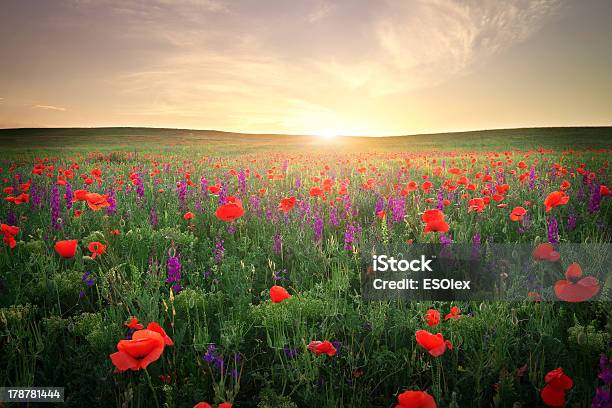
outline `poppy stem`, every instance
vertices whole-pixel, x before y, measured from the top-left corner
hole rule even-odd
[[[149,374],[147,369],[145,368],[144,367],[144,371],[146,375],[148,384],[151,389],[152,392],[155,400],[156,405],[158,408],[160,407],[158,399],[154,388],[151,379],[150,374]]]

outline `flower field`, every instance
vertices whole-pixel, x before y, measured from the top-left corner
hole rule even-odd
[[[222,136],[183,135],[173,141],[162,136],[147,144],[143,135],[110,137],[92,133],[89,137],[36,139],[8,147],[19,135],[3,135],[7,153],[0,158],[2,243],[0,262],[0,386],[48,386],[65,387],[65,406],[178,407],[452,407],[611,406],[612,363],[611,302],[598,300],[612,292],[611,278],[594,282],[586,269],[555,251],[563,243],[610,244],[612,237],[612,215],[610,167],[612,140],[607,129],[590,138],[544,134],[525,136],[480,135],[458,139],[409,139],[309,142],[300,139],[247,136],[238,141]],[[545,288],[532,287],[523,301],[419,302],[367,301],[361,295],[361,258],[369,243],[385,241],[397,245],[465,243],[477,248],[488,243],[532,243],[536,261],[559,263],[566,277],[553,289],[560,301],[543,301]]]

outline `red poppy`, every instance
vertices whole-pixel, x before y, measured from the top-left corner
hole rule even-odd
[[[322,342],[320,341],[311,341],[308,346],[309,350],[317,355],[326,354],[331,357],[335,355],[337,351],[335,347],[332,344],[332,343],[326,340]]]
[[[296,202],[296,198],[297,197],[294,196],[290,197],[282,198],[278,206],[278,209],[286,213],[291,210],[294,206]]]
[[[452,306],[449,313],[445,316],[445,320],[454,319],[456,320],[460,318],[461,317],[461,313],[460,309],[456,306]]]
[[[219,207],[216,211],[216,217],[221,220],[229,222],[241,217],[244,215],[244,210],[240,201],[236,202],[227,203]]]
[[[469,201],[469,205],[468,212],[474,211],[477,212],[481,212],[485,209],[486,205],[485,200],[482,198],[474,198]]]
[[[554,262],[558,261],[560,258],[560,254],[554,250],[553,246],[547,243],[542,243],[537,246],[533,251],[532,255],[535,260],[544,260]]]
[[[206,402],[199,402],[192,408],[212,408],[212,406]]]
[[[437,310],[433,309],[429,309],[425,314],[425,320],[427,324],[431,327],[433,327],[439,324],[440,320],[440,314]]]
[[[83,201],[87,200],[86,196],[90,193],[86,190],[75,190],[74,193],[73,202],[76,201]]]
[[[594,277],[589,276],[582,278],[582,270],[579,264],[573,263],[567,267],[565,274],[566,279],[557,281],[554,286],[555,295],[556,295],[558,299],[569,302],[582,302],[590,299],[596,295],[600,289],[599,281]]]
[[[23,193],[17,196],[9,196],[5,198],[5,201],[14,203],[14,204],[18,205],[24,203],[28,203],[29,201],[29,194]]]
[[[55,251],[63,258],[71,258],[75,256],[78,242],[77,240],[64,240],[56,242],[54,247]]]
[[[386,218],[386,212],[385,210],[381,210],[376,213],[376,216],[381,220],[385,220]]]
[[[398,405],[394,408],[436,408],[436,404],[434,398],[426,392],[420,391],[406,391],[398,395]]]
[[[416,339],[417,343],[426,349],[432,356],[436,357],[441,356],[445,352],[447,347],[452,351],[452,343],[448,340],[444,340],[443,336],[440,332],[434,335],[424,330],[418,330],[415,334]]]
[[[512,211],[510,215],[510,219],[513,221],[518,221],[523,220],[524,216],[526,215],[527,211],[524,207],[518,206],[520,207],[515,207]]]
[[[111,360],[116,368],[116,372],[122,372],[129,369],[135,371],[146,368],[151,363],[159,359],[166,345],[173,345],[172,341],[157,323],[150,323],[146,329],[136,331],[132,336],[132,340],[122,340],[118,342],[117,347],[118,351],[110,355]]]
[[[560,186],[561,191],[564,191],[570,188],[571,186],[571,184],[566,180],[564,180]]]
[[[74,210],[73,216],[76,218],[78,218],[82,215],[82,211],[80,210]]]
[[[275,285],[270,288],[270,296],[273,303],[280,303],[286,299],[292,298],[291,297],[291,296],[286,289],[280,286]]]
[[[107,200],[109,195],[103,195],[95,193],[87,193],[85,198],[90,209],[97,211],[104,207],[107,207],[111,204]]]
[[[600,195],[603,196],[601,197],[610,195],[610,190],[607,186],[603,185],[600,185]]]
[[[218,405],[218,408],[232,408],[232,404],[228,402],[223,402]]]
[[[540,393],[542,400],[547,406],[558,407],[564,406],[565,402],[565,392],[573,387],[573,382],[571,378],[565,374],[562,368],[557,368],[547,373],[545,377],[545,382],[546,384]]]
[[[106,253],[106,246],[100,242],[94,241],[95,242],[91,242],[88,246],[88,250],[92,253],[91,258],[94,259],[98,256]]]
[[[208,186],[208,190],[211,194],[215,195],[219,194],[221,188],[220,185],[217,184],[217,185]]]
[[[186,212],[183,216],[183,219],[186,220],[191,220],[195,217],[194,213],[190,212]]]
[[[129,323],[125,324],[127,327],[133,330],[139,330],[144,328],[144,326],[143,325],[138,323],[138,319],[134,317],[132,317]]]
[[[3,240],[12,250],[16,245],[16,241],[14,237],[19,233],[19,227],[7,225],[8,224],[1,224],[1,230],[0,232],[4,235]]]
[[[318,187],[312,187],[309,192],[309,195],[313,197],[324,197],[324,193],[322,189]]]
[[[432,210],[427,210],[423,213],[421,217],[423,222],[428,223],[435,221],[442,220],[444,220],[444,214],[441,210],[437,209],[430,209]]]
[[[556,191],[551,193],[545,198],[544,203],[546,210],[544,211],[549,212],[553,208],[560,205],[564,205],[568,203],[570,197],[564,192],[560,191]]]
[[[449,231],[449,224],[447,223],[443,220],[434,220],[434,221],[427,223],[424,229],[424,233],[426,234],[430,232],[443,232],[445,233]]]

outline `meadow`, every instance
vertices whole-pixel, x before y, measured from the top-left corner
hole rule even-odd
[[[611,308],[612,278],[599,281],[597,294],[572,301],[541,301],[544,288],[533,287],[523,301],[420,302],[368,301],[362,297],[360,260],[369,243],[384,241],[398,245],[463,243],[478,248],[489,243],[523,243],[553,250],[566,243],[611,244],[612,238],[609,161],[612,156],[612,128],[539,128],[380,138],[337,138],[330,140],[305,136],[245,135],[208,131],[132,128],[98,129],[24,129],[0,131],[2,198],[0,206],[3,239],[0,259],[0,386],[65,386],[65,406],[169,407],[220,406],[271,408],[314,407],[530,407],[534,406],[609,407],[612,366]],[[572,275],[571,258],[544,259],[559,264],[571,285],[582,276]]]

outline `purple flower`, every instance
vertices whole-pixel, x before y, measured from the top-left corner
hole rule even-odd
[[[60,217],[60,204],[61,206],[60,198],[60,194],[58,186],[54,184],[51,191],[51,210],[52,226],[55,231],[62,229],[62,221]]]
[[[316,242],[318,242],[322,240],[324,223],[322,218],[318,215],[316,216],[313,229],[314,233],[314,238]]]
[[[151,209],[149,212],[149,222],[152,226],[156,227],[157,225],[157,209],[156,211],[155,207],[151,207]]]
[[[596,212],[599,211],[601,202],[600,186],[599,185],[594,183],[591,187],[591,197],[588,206],[588,210],[591,214]]]
[[[241,195],[247,194],[246,193],[247,189],[246,178],[246,174],[243,168],[239,173],[238,176],[238,188]]]
[[[215,244],[214,255],[213,261],[218,264],[221,263],[224,257],[225,250],[224,245],[224,240],[220,239],[218,239]]]
[[[72,201],[74,196],[71,184],[68,182],[66,182],[65,186],[65,190],[66,208],[71,210],[72,206]]]
[[[112,215],[116,213],[116,193],[114,189],[111,187],[108,191],[108,197],[107,202],[108,200],[109,205],[106,209],[107,216],[108,215]]]
[[[559,237],[558,224],[556,218],[552,215],[551,215],[548,220],[548,226],[547,230],[548,234],[548,240],[550,244],[555,245],[559,243]]]
[[[567,222],[567,230],[569,231],[573,231],[576,227],[577,223],[577,219],[576,215],[572,214],[571,213],[568,217]]]
[[[176,256],[169,256],[167,263],[167,276],[166,283],[174,283],[172,288],[176,293],[181,292],[182,288],[179,283],[181,279],[181,264],[180,259]]]
[[[280,255],[282,250],[282,236],[279,234],[275,234],[273,237],[273,253],[276,255]]]
[[[288,359],[292,359],[296,357],[299,353],[299,350],[296,348],[291,348],[287,345],[283,347],[283,351],[285,355]]]

